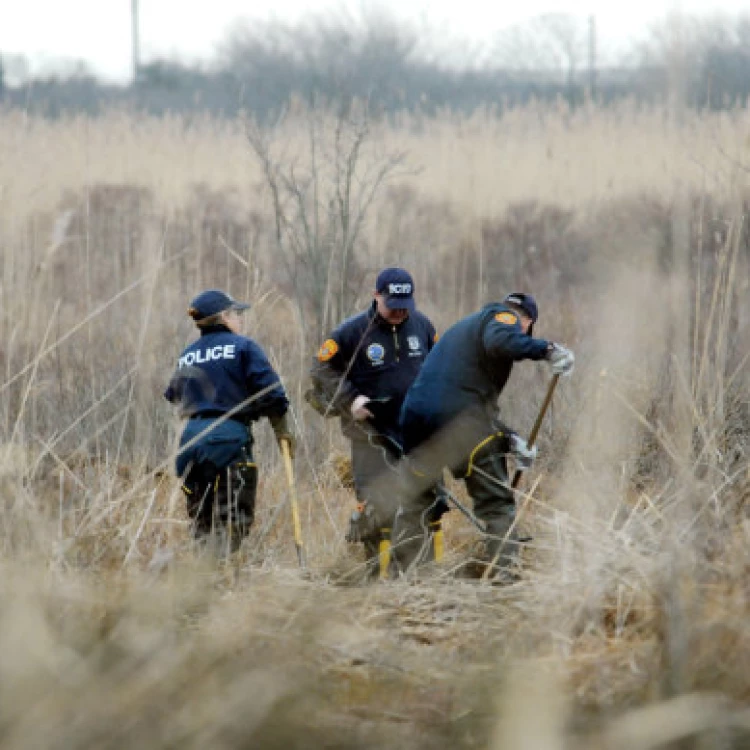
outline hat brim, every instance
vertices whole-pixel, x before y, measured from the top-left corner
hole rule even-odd
[[[240,312],[250,309],[250,305],[246,303],[237,302],[233,302],[228,309],[229,310]]]
[[[389,310],[404,309],[412,313],[415,309],[413,297],[401,297],[394,295],[386,296],[384,301]]]

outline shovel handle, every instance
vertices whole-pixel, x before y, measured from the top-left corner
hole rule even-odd
[[[535,422],[533,426],[527,443],[529,447],[534,445],[539,433],[544,418],[553,398],[554,392],[560,378],[560,374],[554,374],[550,382],[543,402]],[[497,564],[501,554],[499,549],[490,564],[486,566],[481,578],[484,582],[487,580]],[[511,488],[516,489],[524,472],[516,471],[511,482]]]
[[[290,449],[288,440],[282,439],[280,443],[281,450],[284,461],[290,495],[290,501],[293,527],[294,539],[299,565],[303,570],[306,566],[304,556],[301,526],[294,473]]]
[[[544,418],[553,398],[556,387],[560,378],[560,374],[554,374],[550,382],[543,402],[526,444],[530,447],[534,445],[538,437]],[[520,471],[516,471],[511,482],[511,488],[515,489],[518,485],[522,477],[524,472]]]

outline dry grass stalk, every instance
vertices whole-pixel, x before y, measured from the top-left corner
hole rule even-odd
[[[745,747],[748,737],[747,590],[750,486],[749,329],[746,175],[725,160],[743,142],[746,113],[697,114],[679,127],[660,112],[622,105],[563,112],[534,105],[497,120],[485,113],[373,125],[369,135],[381,153],[404,152],[420,172],[401,176],[376,197],[351,252],[366,273],[354,306],[368,299],[368,273],[389,262],[414,268],[420,305],[443,327],[487,298],[530,283],[542,290],[541,334],[570,344],[579,355],[576,376],[561,387],[541,440],[542,456],[522,521],[533,533],[520,583],[504,588],[458,581],[454,575],[477,535],[457,513],[447,516],[447,561],[409,582],[355,586],[366,571],[342,540],[351,506],[350,478],[339,429],[303,408],[309,320],[294,305],[273,251],[273,215],[240,123],[143,119],[120,113],[93,120],[70,118],[53,123],[1,113],[0,238],[3,254],[0,318],[0,590],[4,599],[0,636],[8,679],[0,697],[0,742],[5,746],[145,746],[518,747],[655,748],[698,737],[705,747]],[[261,473],[258,523],[238,558],[226,567],[207,559],[191,544],[182,499],[170,472],[178,426],[159,398],[173,359],[192,332],[181,311],[197,287],[219,285],[254,302],[250,324],[285,380],[301,437],[299,495],[311,578],[297,574],[282,468],[267,426],[255,429]],[[522,431],[531,425],[547,376],[525,362],[502,400],[503,414]],[[286,165],[305,156],[309,141],[290,117],[275,135],[288,146]]]

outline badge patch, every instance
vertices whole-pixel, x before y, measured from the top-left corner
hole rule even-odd
[[[394,295],[410,295],[412,292],[412,285],[409,283],[390,283],[388,287],[389,294]]]
[[[327,339],[320,348],[317,355],[318,361],[325,362],[333,358],[338,351],[339,347],[336,341],[332,339]]]
[[[503,324],[508,325],[514,325],[519,321],[516,315],[510,312],[501,312],[495,315],[495,320]]]
[[[366,354],[373,364],[382,364],[385,352],[384,347],[380,344],[374,343],[367,346]]]
[[[408,346],[411,351],[418,351],[420,348],[420,342],[418,336],[408,336],[407,339]]]

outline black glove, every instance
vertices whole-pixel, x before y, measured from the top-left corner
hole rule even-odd
[[[432,489],[435,500],[428,510],[427,519],[427,523],[436,523],[440,521],[443,515],[451,510],[446,490],[442,483],[437,483]]]
[[[279,447],[281,450],[281,441],[287,441],[288,443],[290,456],[294,459],[296,443],[296,439],[289,423],[287,412],[282,416],[269,418],[272,427]]]

